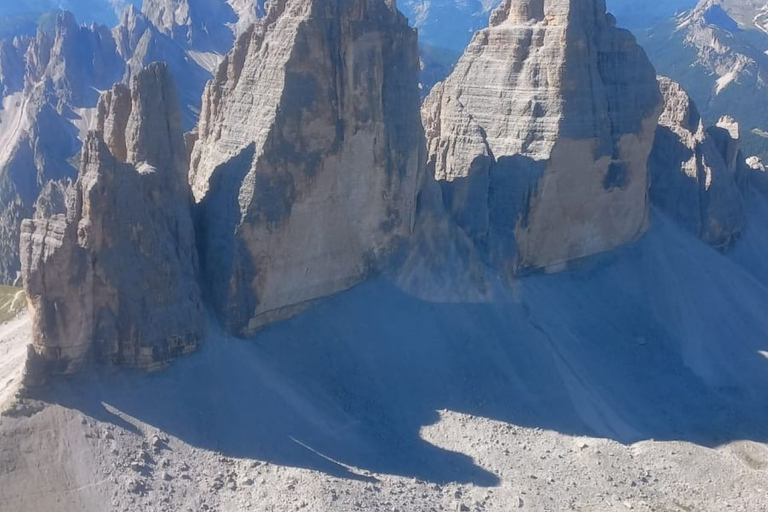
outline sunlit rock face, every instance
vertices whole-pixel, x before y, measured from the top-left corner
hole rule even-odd
[[[713,246],[726,249],[736,240],[743,230],[744,218],[744,207],[739,185],[740,178],[744,176],[746,164],[740,150],[740,135],[739,126],[732,118],[724,117],[714,126],[706,128],[695,104],[679,84],[663,76],[659,80],[664,99],[664,110],[661,116],[650,161],[652,183],[650,196],[653,203],[687,230]]]
[[[423,106],[422,114],[427,137],[430,167],[443,186],[446,205],[453,216],[496,263],[512,272],[528,268],[560,269],[569,261],[606,251],[636,239],[646,230],[648,211],[648,182],[647,163],[661,106],[661,99],[653,68],[630,32],[617,29],[602,0],[505,0],[491,16],[490,27],[477,33],[450,77],[434,89]]]
[[[33,349],[27,374],[31,385],[53,374],[73,372],[92,362],[153,368],[196,348],[202,334],[204,316],[198,282],[196,247],[191,212],[192,198],[186,178],[187,161],[175,91],[165,65],[156,63],[134,77],[131,90],[119,84],[103,95],[99,105],[98,129],[86,137],[79,177],[71,191],[49,186],[38,201],[37,217],[22,224],[21,248],[22,274],[33,320]]]
[[[270,3],[267,15],[239,38],[205,92],[189,177],[198,203],[204,276],[214,304],[226,327],[235,334],[246,336],[268,322],[291,315],[308,303],[359,283],[388,259],[411,233],[424,156],[419,108],[417,35],[390,0],[281,0]]]

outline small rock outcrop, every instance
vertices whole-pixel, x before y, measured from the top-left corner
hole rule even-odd
[[[164,64],[154,64],[135,76],[130,90],[120,84],[102,96],[97,121],[99,131],[89,133],[84,144],[80,174],[66,201],[60,188],[48,187],[40,201],[51,206],[38,209],[37,218],[22,223],[22,272],[34,326],[33,350],[27,380],[52,374],[71,372],[92,361],[151,368],[196,348],[202,334],[203,309],[198,282],[196,247],[191,211],[192,199],[186,179],[188,160],[181,129],[181,118],[174,89]]]
[[[687,230],[709,244],[719,248],[727,248],[737,239],[742,230],[744,222],[744,209],[738,182],[745,163],[740,151],[740,139],[739,126],[732,118],[724,117],[714,126],[706,128],[695,104],[679,84],[665,77],[660,77],[659,81],[665,104],[660,120],[649,164],[652,182],[650,194],[653,203]]]
[[[229,332],[246,336],[266,323],[290,315],[309,302],[348,288],[364,279],[397,249],[399,242],[410,235],[414,221],[416,198],[422,176],[424,150],[419,108],[417,35],[391,0],[277,0],[270,3],[267,15],[239,38],[205,92],[189,178],[198,204],[204,276],[213,302]]]
[[[512,272],[527,268],[561,269],[567,262],[617,247],[638,238],[646,230],[648,213],[647,157],[650,151],[662,102],[652,65],[629,31],[618,29],[603,0],[506,0],[493,12],[489,28],[478,32],[446,82],[437,85],[425,102],[422,113],[427,136],[430,166],[443,187],[446,206],[453,217],[496,264]]]

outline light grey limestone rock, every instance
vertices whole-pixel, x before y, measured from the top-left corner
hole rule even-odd
[[[604,0],[505,0],[491,16],[490,27],[477,33],[449,79],[435,87],[423,106],[423,119],[427,137],[430,166],[443,186],[446,205],[454,218],[496,264],[512,272],[527,268],[561,269],[569,261],[612,249],[638,238],[647,226],[647,161],[662,103],[653,68],[630,32],[616,28],[614,18],[606,13]]]
[[[714,126],[706,128],[695,104],[679,84],[665,77],[660,77],[659,82],[665,102],[665,108],[660,118],[652,153],[649,161],[652,183],[650,194],[653,203],[685,228],[713,246],[726,249],[737,239],[743,228],[744,220],[744,208],[739,186],[739,176],[743,173],[744,159],[741,154],[739,126],[732,118],[724,117]]]
[[[155,64],[133,78],[129,103],[121,100],[128,91],[120,84],[103,98],[101,124],[109,135],[109,145],[125,151],[125,161],[111,152],[101,132],[91,132],[85,141],[80,175],[67,201],[65,191],[49,188],[45,198],[52,205],[46,216],[41,210],[35,218],[22,224],[22,272],[34,325],[32,366],[28,372],[30,383],[52,374],[72,372],[91,362],[153,368],[196,348],[202,335],[204,315],[198,281],[196,248],[191,211],[192,199],[186,179],[187,162],[176,95],[165,65]],[[62,202],[68,205],[62,214]],[[124,140],[116,141],[124,133]]]
[[[419,118],[417,34],[389,0],[280,0],[270,3],[267,16],[240,37],[204,93],[202,114],[192,156],[190,178],[199,209],[202,256],[206,282],[217,310],[229,331],[246,336],[266,323],[288,316],[311,301],[344,290],[363,280],[410,235],[414,221],[416,199],[423,169],[423,134]]]
[[[52,31],[39,31],[34,38],[18,38],[11,42],[0,42],[0,96],[2,100],[0,111],[0,167],[0,283],[13,283],[18,277],[20,269],[19,252],[20,226],[22,219],[33,217],[35,201],[42,187],[51,180],[76,178],[80,150],[88,130],[94,127],[99,91],[110,89],[115,82],[129,83],[131,78],[154,61],[166,62],[174,77],[179,77],[184,130],[196,125],[202,91],[211,74],[192,58],[193,50],[187,51],[157,29],[133,6],[125,10],[118,26],[111,33],[105,26],[80,26],[68,12],[57,14]],[[120,160],[128,157],[113,146]]]
[[[19,250],[20,227],[23,219],[32,217],[35,203],[42,188],[47,182],[75,178],[77,170],[69,163],[79,149],[76,129],[66,118],[67,112],[63,113],[58,110],[59,100],[48,82],[42,82],[5,98],[4,109],[0,110],[0,197],[0,282],[7,284],[15,283],[20,273]]]
[[[28,79],[49,80],[55,93],[60,100],[71,106],[92,106],[98,99],[99,90],[106,90],[123,75],[124,64],[118,55],[115,42],[109,29],[102,25],[80,26],[70,12],[62,11],[56,17],[53,33],[39,32],[27,51]]]

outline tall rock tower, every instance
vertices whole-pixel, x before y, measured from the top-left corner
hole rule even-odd
[[[204,313],[198,281],[197,255],[191,211],[192,199],[186,177],[188,159],[181,129],[181,117],[174,88],[165,65],[155,63],[134,77],[131,89],[119,84],[103,95],[99,105],[98,131],[90,133],[85,141],[79,177],[65,204],[57,187],[48,188],[40,201],[47,207],[38,209],[38,218],[22,223],[21,250],[22,272],[33,321],[33,348],[28,366],[27,381],[33,384],[51,374],[73,372],[92,361],[151,368],[196,348],[202,335]]]
[[[661,106],[661,99],[653,67],[630,33],[615,27],[615,19],[607,13],[604,0],[505,0],[492,15],[490,27],[477,33],[449,79],[435,87],[422,108],[431,168],[443,187],[445,203],[454,218],[497,264],[512,272],[527,268],[562,269],[567,262],[611,249],[635,239],[646,230],[648,210],[648,178],[647,163]]]
[[[204,93],[198,136],[192,155],[190,178],[198,204],[204,276],[213,303],[228,330],[236,335],[250,335],[263,324],[291,315],[313,300],[346,289],[362,280],[398,248],[399,242],[411,234],[424,157],[424,143],[419,111],[417,35],[391,0],[274,0],[266,16],[240,37]]]

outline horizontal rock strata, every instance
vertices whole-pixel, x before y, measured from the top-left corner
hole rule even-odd
[[[662,102],[653,68],[630,32],[617,29],[602,0],[505,0],[492,15],[490,27],[477,33],[450,77],[432,91],[422,110],[427,136],[430,166],[443,185],[446,205],[456,221],[485,249],[492,260],[512,272],[527,268],[561,269],[569,261],[605,251],[634,240],[645,231],[647,223],[647,163]]]

